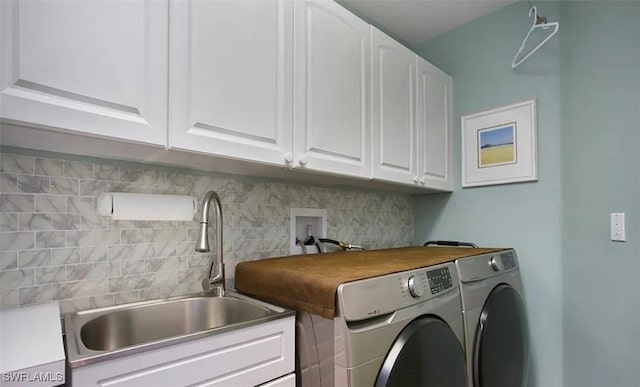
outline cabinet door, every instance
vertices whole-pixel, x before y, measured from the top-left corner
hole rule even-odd
[[[423,59],[416,56],[418,72],[418,126],[419,144],[418,148],[420,168],[420,175],[419,184],[426,187],[443,190],[451,190],[451,163],[450,154],[452,90],[452,82],[451,77]]]
[[[291,127],[292,37],[292,3],[284,0],[250,0],[246,1],[226,0],[179,0],[171,2],[170,67],[170,147],[271,164],[285,164],[285,157],[292,147]]]
[[[63,129],[95,135],[166,145],[167,69],[167,47],[168,7],[166,1],[86,1],[68,0],[46,1],[9,0],[0,2],[2,58],[0,114],[3,119],[43,127]]]
[[[370,178],[370,129],[369,106],[370,40],[368,24],[349,12],[333,1],[319,0],[295,1],[294,10],[295,29],[294,40],[295,53],[294,64],[294,162],[296,167],[339,174]]]
[[[373,58],[373,177],[402,183],[413,184],[418,180],[417,172],[415,110],[415,54],[399,43],[375,28],[371,26],[372,34]]]

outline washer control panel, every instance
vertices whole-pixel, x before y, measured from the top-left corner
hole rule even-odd
[[[448,266],[443,268],[427,271],[427,276],[430,287],[431,293],[435,295],[436,294],[451,288],[453,286],[453,282],[450,270]]]
[[[356,321],[381,315],[420,303],[425,302],[433,298],[441,296],[451,291],[458,290],[457,284],[458,280],[456,269],[454,263],[445,263],[438,265],[345,283],[339,285],[337,297],[338,305],[338,313],[348,321]]]

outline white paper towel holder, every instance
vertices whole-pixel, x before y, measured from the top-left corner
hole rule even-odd
[[[195,197],[183,195],[138,194],[134,193],[111,192],[99,194],[96,204],[98,213],[104,216],[108,216],[116,220],[143,220],[192,221],[194,216],[197,211],[197,201]]]

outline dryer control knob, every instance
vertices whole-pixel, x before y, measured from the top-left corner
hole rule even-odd
[[[490,268],[494,271],[496,271],[496,272],[500,270],[497,259],[495,256],[492,256],[489,261],[488,263]]]
[[[418,279],[414,276],[410,276],[408,280],[408,288],[411,295],[415,298],[419,298],[424,295],[424,289],[422,285]]]

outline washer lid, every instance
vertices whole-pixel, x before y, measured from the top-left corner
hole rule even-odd
[[[511,387],[524,386],[527,380],[529,360],[528,331],[526,316],[523,300],[517,292],[509,285],[501,284],[492,290],[486,301],[481,314],[474,347],[474,382],[476,386],[507,386]]]
[[[454,386],[465,387],[467,383],[465,367],[465,355],[461,344],[452,330],[447,324],[438,318],[430,316],[424,316],[412,321],[400,334],[393,344],[383,364],[375,383],[375,387],[390,386],[422,386],[426,387]]]

